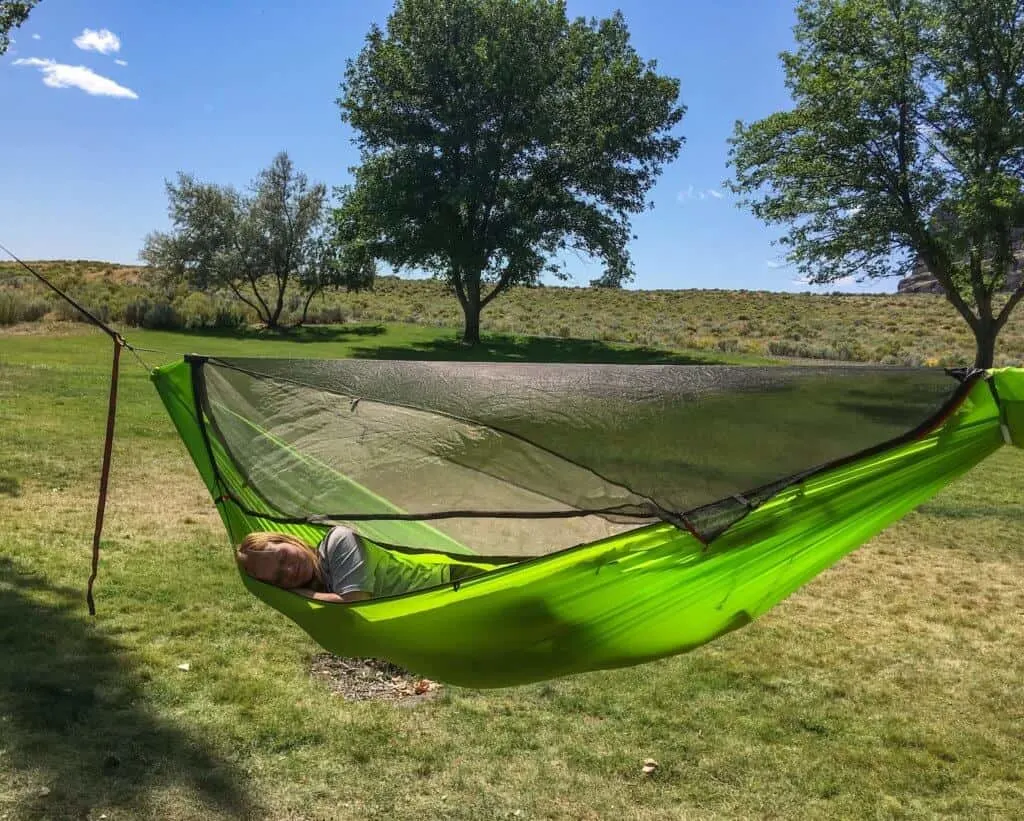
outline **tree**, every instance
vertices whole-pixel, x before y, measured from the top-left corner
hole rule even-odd
[[[0,56],[5,54],[10,45],[10,33],[24,23],[33,8],[38,4],[39,0],[0,0]]]
[[[622,14],[603,20],[569,20],[561,0],[398,0],[384,32],[374,25],[358,58],[348,61],[339,104],[343,120],[355,129],[362,160],[334,218],[345,235],[359,236],[370,254],[395,266],[426,270],[443,279],[457,296],[465,314],[464,342],[478,343],[481,311],[511,285],[537,283],[545,270],[564,280],[569,278],[557,256],[571,248],[604,261],[603,285],[631,279],[629,215],[644,210],[645,196],[665,164],[676,156],[683,140],[669,133],[685,111],[677,102],[679,81],[656,74],[655,64],[642,61],[632,47]]]
[[[997,336],[1024,295],[1024,283],[1003,300],[998,294],[1014,261],[1014,230],[1024,219],[1024,0],[802,0],[797,7],[796,51],[780,55],[794,107],[748,125],[736,123],[730,159],[737,172],[731,189],[745,196],[743,203],[768,223],[790,226],[781,243],[789,247],[788,256],[812,282],[825,283],[851,276],[869,278],[907,275],[919,258],[975,333],[977,367],[992,366]]]
[[[179,173],[176,185],[168,181],[169,213],[174,229],[171,233],[155,232],[147,236],[141,259],[161,270],[168,279],[202,290],[226,288],[256,312],[266,327],[279,328],[290,287],[299,290],[304,301],[300,324],[305,322],[312,299],[326,287],[346,285],[351,290],[371,285],[375,272],[374,263],[357,244],[346,245],[328,228],[326,190],[324,184],[310,184],[306,175],[297,171],[287,153],[281,152],[252,182],[247,196],[231,187],[199,182],[191,175]]]

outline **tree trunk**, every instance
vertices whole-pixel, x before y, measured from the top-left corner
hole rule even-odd
[[[975,327],[976,351],[975,367],[988,369],[994,366],[994,354],[998,331],[998,327],[994,321],[984,319]]]
[[[470,299],[464,306],[465,323],[464,326],[463,343],[474,346],[480,343],[480,315],[481,311],[478,299],[474,304]]]
[[[480,316],[482,308],[480,290],[480,275],[478,271],[475,275],[467,274],[464,286],[466,299],[462,300],[465,319],[463,343],[472,346],[479,344],[480,340]]]
[[[270,315],[268,327],[275,330],[280,328],[280,318],[284,309],[284,295],[285,287],[279,285],[275,305],[273,310]]]

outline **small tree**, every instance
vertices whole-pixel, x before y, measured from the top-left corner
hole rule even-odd
[[[679,81],[656,74],[654,64],[643,62],[632,47],[622,15],[599,21],[568,20],[562,0],[398,0],[384,32],[374,25],[359,56],[348,63],[339,104],[344,118],[356,131],[362,162],[335,218],[343,234],[360,238],[371,255],[395,266],[424,269],[445,280],[464,308],[464,342],[478,343],[481,311],[512,284],[536,284],[544,271],[569,279],[556,256],[569,249],[581,250],[604,261],[603,285],[619,284],[633,276],[627,246],[631,237],[629,216],[644,209],[646,195],[664,164],[676,156],[683,140],[669,133],[685,112],[677,103]]]
[[[298,172],[284,151],[252,182],[248,196],[231,187],[199,182],[192,176],[179,172],[177,184],[167,183],[169,213],[174,229],[171,233],[155,232],[147,236],[141,259],[161,270],[168,279],[202,290],[226,288],[254,311],[268,328],[279,328],[289,289],[296,289],[304,298],[301,322],[305,322],[312,299],[325,288],[333,286],[366,287],[374,278],[373,261],[340,244],[336,235],[326,230],[327,205],[325,185],[310,184],[305,174]]]
[[[5,54],[10,45],[10,33],[24,23],[33,8],[38,4],[39,0],[0,0],[0,56]]]
[[[1024,295],[1024,283],[997,305],[1015,256],[1014,229],[1024,221],[1024,0],[803,0],[797,6],[796,52],[781,54],[787,82],[796,107],[748,125],[737,123],[731,157],[737,175],[732,187],[765,222],[791,226],[782,243],[790,248],[788,256],[812,282],[826,283],[850,276],[865,278],[906,275],[920,259],[975,334],[977,367],[992,366],[997,336]]]

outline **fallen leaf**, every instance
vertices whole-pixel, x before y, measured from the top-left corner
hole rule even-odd
[[[435,688],[434,682],[428,679],[422,679],[417,681],[414,688],[414,692],[418,695],[423,694]]]

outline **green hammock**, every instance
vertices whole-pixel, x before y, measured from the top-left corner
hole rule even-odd
[[[240,575],[251,592],[296,623],[321,646],[338,655],[384,658],[435,679],[471,687],[499,687],[648,661],[691,650],[750,622],[1007,443],[1024,446],[1024,368],[948,374],[934,369],[516,365],[206,358],[192,355],[151,373],[160,397],[218,508],[233,544],[255,529],[290,532],[315,544],[333,523],[351,526],[374,545],[422,562],[466,564],[481,572],[463,581],[393,597],[346,605],[317,602]]]

